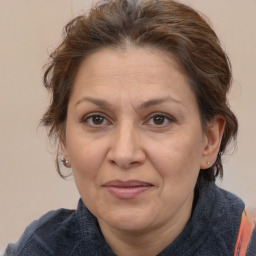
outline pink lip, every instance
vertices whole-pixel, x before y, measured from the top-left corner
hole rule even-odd
[[[131,199],[136,197],[145,192],[153,187],[153,185],[148,183],[136,180],[123,181],[119,180],[114,180],[104,184],[103,186],[106,187],[110,194],[117,198],[122,199]]]

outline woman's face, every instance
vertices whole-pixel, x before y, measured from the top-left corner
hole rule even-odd
[[[208,140],[201,127],[199,112],[195,97],[189,86],[187,77],[182,71],[172,56],[152,48],[120,50],[105,48],[87,57],[81,65],[75,81],[68,108],[65,137],[62,144],[64,156],[70,161],[77,187],[84,202],[92,213],[97,217],[102,228],[107,227],[128,231],[146,231],[163,226],[168,227],[174,226],[181,221],[186,222],[190,216],[193,199],[193,191],[201,167],[205,167],[207,161],[204,155],[204,151],[207,146]]]

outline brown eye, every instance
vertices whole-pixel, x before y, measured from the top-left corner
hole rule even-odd
[[[105,118],[101,116],[93,116],[92,118],[91,116],[93,124],[96,125],[100,125],[104,123]]]
[[[160,114],[157,113],[153,114],[152,114],[150,118],[147,122],[150,126],[154,126],[157,127],[157,126],[161,128],[166,127],[174,121],[174,120],[171,116],[164,114],[158,113]]]
[[[90,116],[86,118],[83,122],[88,124],[90,126],[102,126],[107,124],[107,120],[104,116],[98,115],[90,115]]]
[[[153,117],[153,121],[155,125],[163,125],[165,123],[166,119],[166,117],[158,115],[158,116]]]

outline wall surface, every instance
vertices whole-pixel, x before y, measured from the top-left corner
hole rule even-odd
[[[48,95],[42,84],[43,66],[47,59],[49,53],[61,41],[61,31],[64,25],[73,17],[80,13],[90,5],[90,1],[82,0],[22,0],[0,0],[0,113],[0,161],[1,165],[0,178],[0,252],[10,242],[17,240],[29,223],[49,210],[62,207],[75,209],[79,196],[71,177],[68,181],[61,180],[55,172],[54,161],[54,149],[49,145],[44,128],[38,128],[39,121],[48,104]],[[248,205],[256,207],[256,170],[255,166],[256,142],[256,87],[255,83],[256,61],[256,15],[256,0],[237,1],[231,0],[217,0],[213,1],[197,0],[182,0],[208,16],[231,60],[234,74],[233,88],[230,94],[230,104],[239,119],[240,126],[237,149],[233,155],[228,156],[225,165],[225,174],[221,186],[239,195]]]

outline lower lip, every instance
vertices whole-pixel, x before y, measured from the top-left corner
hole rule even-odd
[[[115,197],[119,199],[131,199],[135,198],[144,193],[152,188],[152,186],[140,186],[136,187],[106,187],[110,194]]]

